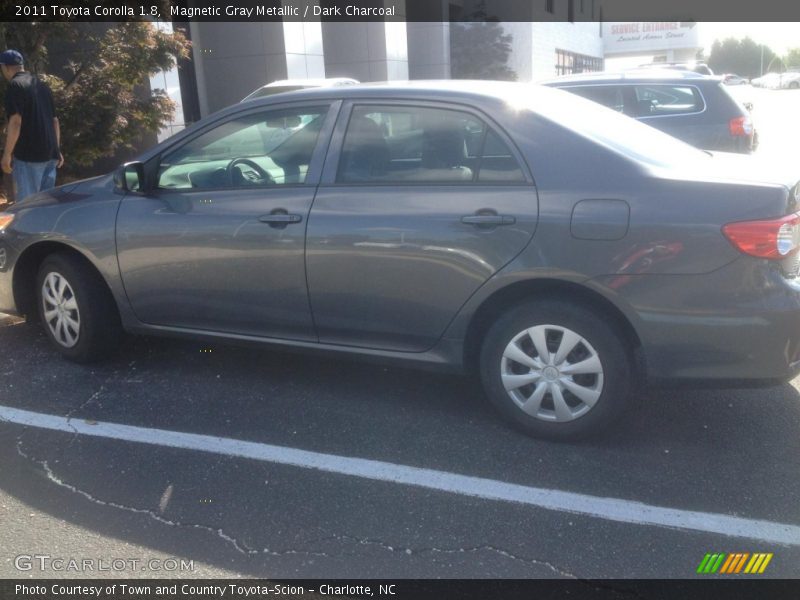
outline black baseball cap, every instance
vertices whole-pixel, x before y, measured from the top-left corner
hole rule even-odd
[[[23,65],[23,57],[21,53],[16,50],[12,49],[8,49],[1,53],[0,54],[0,64],[7,65]]]

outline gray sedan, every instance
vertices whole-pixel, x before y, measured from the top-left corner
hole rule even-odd
[[[555,439],[574,439],[601,431],[625,413],[641,384],[667,382],[763,385],[788,380],[800,369],[800,286],[797,279],[800,230],[798,173],[787,177],[766,172],[752,157],[706,153],[604,107],[557,89],[492,82],[431,82],[402,85],[362,85],[291,92],[228,107],[162,143],[112,174],[64,186],[32,197],[0,215],[0,310],[40,319],[55,348],[68,359],[85,362],[102,358],[116,347],[124,331],[342,353],[375,360],[454,370],[479,377],[490,401],[511,422],[530,434]]]

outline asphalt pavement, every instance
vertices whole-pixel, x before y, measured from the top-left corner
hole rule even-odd
[[[13,557],[39,554],[96,559],[174,557],[195,561],[195,571],[171,572],[170,576],[218,576],[219,571],[259,577],[375,578],[382,577],[691,577],[706,552],[774,552],[767,576],[796,577],[800,545],[708,532],[694,528],[636,524],[571,512],[568,502],[562,509],[485,498],[227,454],[161,445],[158,431],[197,434],[331,456],[369,459],[388,465],[408,466],[538,489],[642,503],[657,510],[671,509],[734,517],[758,523],[800,525],[798,472],[800,405],[796,384],[766,390],[649,392],[640,399],[639,408],[617,432],[596,442],[568,445],[532,440],[500,422],[470,379],[268,351],[132,337],[118,355],[90,369],[58,359],[39,328],[20,323],[0,328],[2,407],[68,418],[83,427],[123,424],[156,431],[151,441],[135,442],[10,423],[0,423],[0,444],[4,465],[0,475],[0,500],[9,521],[30,525],[0,531],[0,577],[55,575],[35,569],[20,574]],[[72,529],[46,537],[30,513],[69,524]],[[98,538],[111,540],[105,551]]]

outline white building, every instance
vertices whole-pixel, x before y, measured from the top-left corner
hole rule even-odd
[[[350,77],[363,81],[451,78],[451,22],[469,18],[480,4],[477,0],[432,0],[408,4],[415,13],[398,16],[403,20],[380,22],[191,22],[184,31],[192,40],[192,58],[181,65],[180,88],[185,119],[191,122],[238,101],[260,86],[276,80],[333,77]],[[563,74],[603,70],[605,57],[647,54],[669,61],[693,58],[698,48],[696,28],[691,24],[599,23],[599,0],[493,0],[492,5],[515,20],[500,23],[505,33],[512,36],[511,51],[507,64],[520,81],[534,81]]]
[[[239,100],[258,87],[274,80],[329,77],[350,77],[363,81],[447,78],[451,77],[450,21],[471,20],[483,6],[479,0],[428,0],[424,2],[392,3],[408,13],[396,15],[398,20],[382,22],[239,22],[221,23],[192,21],[185,30],[193,42],[192,59],[181,65],[181,92],[186,120],[192,121]],[[522,82],[566,72],[602,68],[603,48],[597,19],[600,15],[599,0],[491,0],[492,10],[509,17],[502,27],[514,37],[508,65]]]

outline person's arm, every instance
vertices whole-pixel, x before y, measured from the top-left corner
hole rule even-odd
[[[53,124],[55,132],[56,142],[57,147],[59,150],[59,156],[57,164],[57,168],[61,168],[64,163],[64,159],[63,154],[60,149],[60,138],[61,140],[60,127],[58,117],[53,117]]]
[[[13,151],[19,138],[20,131],[21,129],[22,119],[20,114],[13,114],[9,119],[8,123],[5,149],[2,158],[2,169],[4,173],[12,173],[12,161]]]

